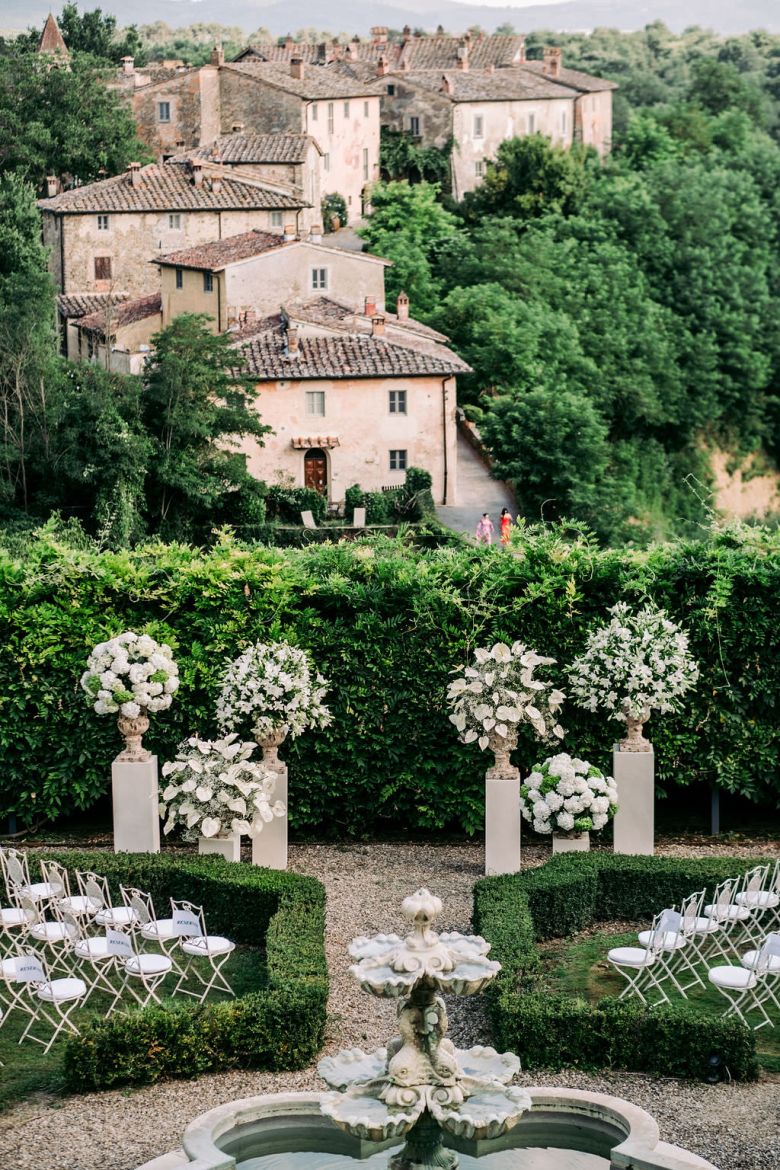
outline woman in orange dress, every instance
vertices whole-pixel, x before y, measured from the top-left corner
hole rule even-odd
[[[500,520],[500,526],[501,530],[500,541],[502,545],[508,545],[510,541],[510,532],[512,523],[512,519],[509,511],[506,507],[502,509]]]

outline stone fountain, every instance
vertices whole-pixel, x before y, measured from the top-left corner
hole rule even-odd
[[[335,1091],[322,1096],[321,1111],[343,1130],[363,1140],[377,1143],[405,1137],[404,1147],[389,1159],[390,1170],[455,1170],[459,1156],[443,1146],[444,1133],[477,1141],[498,1138],[508,1132],[531,1106],[529,1093],[509,1084],[521,1065],[517,1057],[480,1046],[459,1051],[447,1037],[448,1025],[443,993],[468,996],[480,993],[498,974],[501,964],[486,957],[491,945],[480,937],[453,932],[438,934],[431,927],[442,911],[442,901],[423,888],[403,901],[402,910],[412,929],[404,940],[394,933],[354,939],[348,951],[357,961],[349,970],[363,990],[374,996],[398,1000],[398,1036],[370,1054],[355,1048],[321,1060],[317,1071]]]

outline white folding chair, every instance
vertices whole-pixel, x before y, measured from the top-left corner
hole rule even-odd
[[[90,871],[76,871],[77,879],[80,895],[97,906],[93,921],[96,927],[109,927],[120,930],[130,927],[134,921],[134,910],[126,905],[116,906],[112,904],[107,878]]]
[[[658,956],[659,965],[664,973],[660,978],[668,977],[683,998],[687,998],[686,993],[695,986],[705,986],[704,982],[690,958],[688,951],[694,949],[693,944],[705,893],[703,889],[691,895],[683,902],[679,913],[672,908],[666,912],[666,930]],[[651,930],[638,932],[638,940],[641,946],[646,947],[651,945]],[[683,968],[691,979],[685,983],[681,982]]]
[[[750,917],[751,911],[748,907],[739,905],[735,900],[742,887],[741,879],[730,878],[723,881],[716,887],[712,902],[704,905],[704,915],[714,920],[720,924],[721,929],[712,935],[710,940],[713,947],[728,962],[731,955],[736,955],[741,938],[743,925]]]
[[[780,925],[780,857],[772,867],[768,865],[764,867],[764,877],[760,884],[752,882],[736,894],[735,901],[739,904],[752,909],[756,932],[754,936],[756,940],[767,932],[765,928]]]
[[[184,973],[171,952],[178,945],[179,937],[173,918],[157,919],[152,897],[150,894],[137,888],[120,886],[123,903],[133,911],[134,917],[132,928],[136,935],[145,941],[156,943],[167,958],[171,959],[173,969],[178,976]]]
[[[675,919],[671,917],[675,912],[666,909],[655,917],[649,931],[647,945],[636,947],[627,946],[612,948],[608,953],[608,960],[627,981],[627,985],[619,995],[620,1000],[634,993],[648,1006],[657,1006],[662,1003],[670,1002],[661,982],[664,977],[658,978],[656,968],[669,934],[679,932],[679,923],[674,927]],[[654,1004],[646,997],[651,988],[657,991],[660,998]]]
[[[156,990],[173,968],[172,960],[167,956],[156,953],[138,952],[134,944],[132,933],[106,928],[107,946],[116,957],[120,970],[124,976],[123,980],[108,1011],[108,1015],[115,1009],[125,992],[129,993],[140,1006],[145,1006],[152,1000],[159,1004],[160,1000]]]
[[[715,967],[708,971],[708,980],[730,1003],[723,1017],[735,1016],[748,1027],[757,1030],[765,1026],[773,1027],[774,1023],[765,1010],[765,1004],[770,998],[777,1007],[778,1002],[768,981],[770,966],[775,958],[780,958],[780,934],[769,934],[752,958],[752,966],[732,965]],[[752,1011],[758,1012],[761,1018],[759,1023],[751,1025],[746,1016]]]
[[[77,931],[77,940],[74,944],[72,958],[75,970],[87,985],[87,993],[85,1001],[96,991],[103,991],[113,998],[116,993],[116,987],[111,981],[111,975],[117,966],[116,956],[108,945],[106,935],[89,935],[87,928],[92,919],[82,916],[75,917],[68,908],[60,906],[57,913],[63,921],[69,921]]]
[[[9,901],[16,903],[19,896],[25,896],[36,904],[45,903],[62,893],[61,887],[46,881],[31,882],[28,859],[26,854],[18,850],[8,849],[0,852],[0,863],[2,867]]]
[[[7,906],[0,907],[0,956],[8,956],[19,945],[25,941],[28,929],[31,923],[35,921],[37,915],[35,910],[25,909],[18,905],[12,904]]]
[[[235,993],[220,971],[235,948],[235,943],[225,937],[208,935],[203,909],[188,902],[171,900],[172,918],[178,936],[180,949],[187,957],[187,962],[173,992],[193,996],[202,1003],[212,988],[224,991],[232,997]],[[199,959],[207,959],[211,974],[208,979],[204,979],[196,964]],[[189,989],[185,987],[191,973],[203,988],[202,992]]]
[[[769,872],[770,864],[764,863],[746,872],[738,882],[734,895],[733,906],[740,913],[732,928],[733,934],[733,944],[737,949],[747,941],[755,943],[763,937],[764,933],[760,928],[760,916],[757,912],[757,900]],[[747,917],[743,915],[747,910]]]
[[[50,978],[43,960],[32,948],[26,948],[16,959],[16,979],[26,984],[35,1007],[27,1026],[19,1040],[20,1045],[27,1038],[44,1046],[44,1051],[48,1052],[60,1033],[65,1030],[77,1036],[79,1030],[70,1018],[71,1014],[86,999],[87,987],[83,980],[73,977],[54,979]],[[48,1041],[32,1034],[32,1029],[42,1018],[54,1029]]]
[[[24,911],[36,915],[27,930],[27,942],[35,951],[43,956],[48,956],[52,970],[60,970],[65,977],[71,972],[65,959],[73,951],[79,936],[79,927],[71,918],[56,917],[57,912],[56,902],[51,904],[55,917],[47,917],[41,904],[36,905],[28,896],[21,896],[18,904]]]
[[[68,871],[62,864],[54,860],[45,860],[41,859],[40,865],[42,876],[51,886],[61,886],[61,893],[53,899],[53,903],[65,911],[75,919],[91,919],[100,910],[100,905],[93,899],[82,894],[72,895]]]
[[[35,1014],[27,993],[26,983],[17,978],[17,965],[22,954],[21,949],[15,954],[10,955],[0,960],[0,1004],[2,1004],[2,1023],[9,1019],[13,1011],[19,1011],[28,1016]]]

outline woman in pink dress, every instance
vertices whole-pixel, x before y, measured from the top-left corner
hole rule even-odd
[[[510,535],[512,520],[509,510],[506,507],[502,509],[500,520],[501,530],[500,541],[502,545],[508,545],[510,541]]]
[[[477,543],[482,543],[491,544],[494,527],[488,513],[484,512],[476,527],[476,539]]]

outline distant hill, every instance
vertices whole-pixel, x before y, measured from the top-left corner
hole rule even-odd
[[[81,0],[82,11],[97,7],[116,16],[121,24],[146,24],[163,21],[175,28],[198,22],[240,26],[248,32],[265,25],[277,36],[306,26],[334,32],[365,33],[376,23],[398,29],[407,24],[433,30],[440,23],[450,32],[458,32],[475,23],[490,31],[504,22],[512,23],[519,32],[545,28],[570,31],[586,30],[603,24],[624,30],[638,29],[655,20],[662,20],[676,33],[694,24],[728,35],[761,28],[780,33],[780,3],[776,0],[663,0],[576,0],[527,6],[485,6],[446,0],[387,0],[342,0],[335,8],[331,0],[299,0],[294,7],[286,0],[269,3],[265,0]],[[8,30],[43,24],[49,11],[61,7],[46,0],[2,0],[0,7],[0,28]]]

